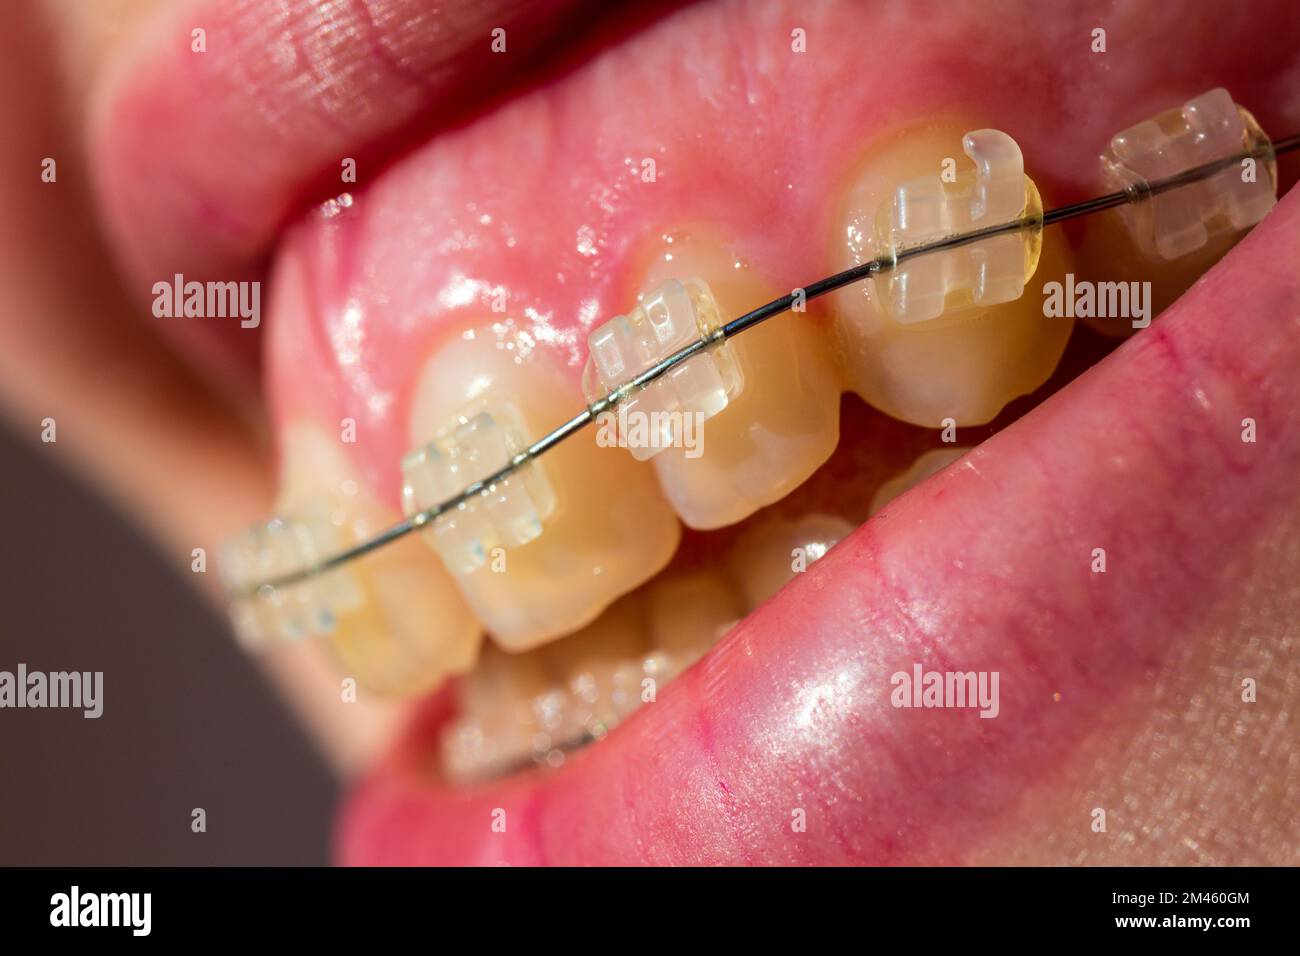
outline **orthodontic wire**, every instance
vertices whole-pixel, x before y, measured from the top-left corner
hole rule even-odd
[[[662,376],[676,366],[792,308],[801,296],[804,303],[874,275],[887,272],[914,258],[965,246],[990,238],[1050,225],[1141,201],[1209,178],[1250,158],[1265,158],[1271,150],[1261,148],[1228,156],[1158,180],[1132,185],[1127,189],[1047,211],[1040,216],[1027,217],[897,250],[893,257],[879,257],[814,282],[733,319],[664,358],[589,405],[583,411],[510,458],[507,463],[489,475],[466,486],[454,496],[414,514],[359,544],[299,569],[231,593],[234,598],[250,598],[300,583],[364,556],[435,521],[438,517],[463,505],[519,470]],[[1300,149],[1300,132],[1272,143],[1271,152],[1274,156]]]

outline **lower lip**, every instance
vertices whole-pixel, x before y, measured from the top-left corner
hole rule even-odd
[[[1018,798],[1053,772],[1098,722],[1134,706],[1129,695],[1167,664],[1175,648],[1196,639],[1211,611],[1240,600],[1241,574],[1250,574],[1258,544],[1295,505],[1300,439],[1288,425],[1300,400],[1300,343],[1295,316],[1300,315],[1300,196],[1293,195],[1151,328],[951,469],[891,505],[731,632],[714,651],[599,745],[582,752],[555,773],[527,773],[473,790],[445,789],[427,770],[439,703],[351,799],[339,833],[343,861],[364,864],[949,863],[965,860],[973,841],[1013,826]],[[891,674],[924,670],[1000,673],[1000,713],[985,720],[973,709],[901,709],[890,705]],[[1266,439],[1242,441],[1242,420],[1249,416]],[[1108,552],[1108,572],[1091,570],[1096,546]],[[806,829],[791,827],[801,810]]]

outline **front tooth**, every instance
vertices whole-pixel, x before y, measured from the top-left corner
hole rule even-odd
[[[903,261],[894,269],[842,290],[835,298],[840,359],[848,386],[871,405],[897,418],[922,426],[940,427],[948,417],[960,425],[988,423],[1011,399],[1035,390],[1052,374],[1070,335],[1070,320],[1045,318],[1037,282],[1025,288],[1027,277],[1058,278],[1066,272],[1067,254],[1060,236],[1030,230]],[[852,178],[841,213],[837,268],[845,268],[956,232],[1012,221],[1042,209],[1034,184],[1023,174],[1019,149],[1010,138],[995,130],[979,130],[963,135],[959,126],[944,124],[911,131],[876,148]]]
[[[432,689],[447,675],[464,673],[474,666],[481,638],[480,628],[443,569],[418,543],[406,538],[314,578],[278,588],[264,588],[233,605],[236,627],[257,642],[322,637],[346,675],[379,692],[406,695]],[[319,429],[296,424],[285,431],[280,516],[240,534],[222,552],[221,568],[227,587],[239,592],[323,560],[370,536],[399,520],[365,492],[341,448]]]
[[[882,483],[873,497],[869,510],[872,515],[883,509],[890,502],[945,468],[968,452],[971,448],[958,446],[932,449],[919,455],[906,470]]]
[[[624,456],[609,454],[584,435],[561,444],[499,485],[438,521],[424,533],[455,578],[466,599],[498,643],[516,652],[582,627],[619,596],[654,575],[672,557],[681,529],[647,467]],[[409,431],[415,449],[403,462],[404,504],[408,514],[431,507],[501,467],[518,451],[572,417],[579,403],[576,392],[509,321],[470,329],[446,341],[427,362],[417,384]]]
[[[454,497],[462,488],[491,474],[529,444],[527,428],[518,410],[508,402],[485,399],[465,409],[428,444],[410,453],[403,462],[404,492],[408,513]],[[475,498],[438,519],[430,531],[433,544],[449,569],[465,575],[484,566],[497,548],[517,548],[538,538],[557,504],[543,464],[535,461],[487,488]]]
[[[633,455],[651,457],[664,492],[685,524],[698,529],[711,529],[741,521],[760,508],[787,495],[830,456],[838,440],[839,388],[823,333],[808,314],[795,313],[754,328],[723,346],[742,386],[730,392],[724,407],[708,408],[707,421],[691,436],[699,439],[694,447],[632,448]],[[698,234],[664,235],[662,250],[653,257],[643,283],[649,300],[676,276],[702,276],[713,296],[708,310],[724,322],[781,294],[739,256],[727,252],[723,244]],[[591,367],[606,373],[598,377],[606,390],[650,364],[684,343],[666,343],[661,349],[615,350],[613,362],[606,360],[604,344],[618,323],[610,322],[593,332]],[[646,409],[643,396],[633,396],[642,406],[627,408],[628,418]],[[624,353],[636,354],[633,361],[620,361]],[[695,411],[687,399],[681,411]],[[707,364],[707,357],[686,364]]]
[[[752,611],[774,594],[798,573],[803,571],[854,530],[853,525],[843,517],[820,513],[811,513],[794,518],[769,518],[745,530],[732,546],[729,562],[736,580],[741,583],[747,612]]]
[[[562,746],[602,737],[639,703],[640,684],[647,658],[647,641],[649,634],[644,612],[644,595],[638,592],[621,599],[580,632],[544,649],[546,664],[558,686],[565,692],[567,705],[553,732],[556,744]]]

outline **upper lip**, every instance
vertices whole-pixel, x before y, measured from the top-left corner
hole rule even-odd
[[[193,9],[165,12],[163,27],[143,35],[141,45],[108,76],[93,111],[91,136],[98,202],[126,277],[143,289],[178,272],[200,281],[260,278],[271,242],[305,207],[351,188],[339,176],[342,159],[356,159],[360,186],[409,146],[472,114],[527,75],[537,79],[544,69],[563,69],[567,57],[580,56],[599,32],[626,29],[629,18],[654,16],[667,2],[622,11],[588,0],[492,0],[430,8],[424,0],[366,0],[323,7],[311,1],[206,0]],[[256,360],[259,336],[232,335],[219,342],[218,358],[245,364]],[[208,53],[191,53],[188,37],[192,23],[204,26]],[[505,29],[510,55],[498,56],[490,51],[491,30]]]

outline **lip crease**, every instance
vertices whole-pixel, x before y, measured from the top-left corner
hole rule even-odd
[[[956,863],[968,858],[973,841],[1018,827],[1017,800],[1113,712],[1150,704],[1134,698],[1202,622],[1237,613],[1244,581],[1273,555],[1271,544],[1296,532],[1300,435],[1288,425],[1300,400],[1300,275],[1300,196],[1293,194],[1151,328],[951,468],[893,503],[741,623],[713,651],[597,746],[575,755],[559,772],[525,774],[474,790],[443,789],[428,771],[427,744],[441,701],[352,799],[338,831],[342,860],[355,864],[456,863],[567,864]],[[963,711],[896,710],[889,705],[890,675],[920,662],[929,670],[999,670],[1002,712],[990,721]],[[1103,541],[1113,573],[1091,574],[1090,550]],[[1253,417],[1269,440],[1247,445],[1240,438],[1243,417]],[[806,809],[807,833],[791,832],[791,808]],[[496,809],[505,810],[506,832],[492,831]]]

